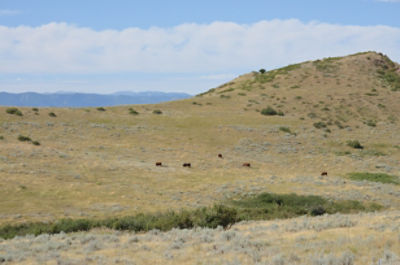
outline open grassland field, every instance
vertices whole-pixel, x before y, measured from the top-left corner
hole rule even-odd
[[[400,66],[379,53],[369,52],[338,58],[330,58],[291,66],[265,73],[255,72],[243,75],[232,81],[193,98],[154,105],[141,105],[98,108],[19,108],[15,110],[0,106],[0,225],[42,221],[53,221],[63,218],[103,218],[186,209],[194,209],[227,200],[263,192],[319,195],[328,199],[355,200],[383,205],[384,209],[378,213],[345,216],[309,217],[280,221],[240,223],[227,231],[198,230],[143,234],[138,235],[139,242],[129,241],[136,235],[97,231],[93,234],[55,235],[37,243],[38,249],[53,241],[68,245],[53,251],[61,257],[82,261],[88,257],[81,237],[92,237],[103,245],[95,253],[107,264],[118,257],[125,258],[119,251],[131,252],[126,258],[137,256],[136,263],[166,264],[170,263],[205,264],[250,264],[260,262],[276,262],[267,264],[309,264],[319,257],[328,259],[331,251],[336,259],[353,254],[355,264],[371,264],[373,258],[382,258],[388,250],[399,255],[400,165]],[[299,231],[292,231],[292,222],[304,223],[342,222],[335,218],[354,220],[356,224],[319,230],[307,225],[299,227]],[[1,242],[1,255],[11,248],[37,240],[29,236]],[[351,173],[385,173],[391,181],[379,181],[379,177],[353,179]],[[43,264],[36,256],[43,257],[41,250],[36,253],[27,255],[23,262]],[[237,238],[242,238],[251,253],[243,252],[236,243]],[[174,236],[178,240],[180,236],[185,238],[181,247],[173,249]],[[234,234],[232,241],[220,239],[230,232]],[[198,244],[208,234],[212,241]],[[182,167],[182,163],[191,163],[191,168]],[[242,163],[250,163],[252,167],[242,167]],[[95,258],[84,262],[96,264]],[[348,263],[314,263],[319,264],[352,264]],[[163,166],[156,167],[155,162],[162,162]],[[116,241],[108,240],[102,237],[113,237]],[[319,176],[324,171],[328,172],[328,176]]]

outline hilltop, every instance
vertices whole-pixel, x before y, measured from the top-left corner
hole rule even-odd
[[[331,200],[346,199],[378,203],[395,219],[400,208],[400,193],[398,189],[400,170],[400,136],[397,132],[400,128],[400,66],[386,56],[375,52],[367,52],[346,56],[305,62],[270,71],[255,71],[238,77],[232,81],[192,98],[156,104],[121,106],[101,108],[20,108],[12,110],[0,106],[0,224],[12,224],[33,221],[53,221],[62,218],[102,218],[147,213],[165,212],[169,210],[194,209],[222,201],[266,192],[319,195]],[[351,177],[354,172],[386,173],[392,182],[361,181]],[[390,235],[373,233],[374,238],[370,243],[381,256],[383,249],[381,242]],[[388,227],[384,212],[374,216],[377,226]],[[399,250],[399,243],[390,234],[391,249]],[[362,249],[357,255],[369,257],[366,249]],[[192,168],[183,168],[182,163],[191,163]],[[341,247],[335,244],[335,252],[342,253]],[[353,218],[369,219],[368,214]],[[252,167],[242,167],[242,163],[250,163]],[[320,177],[322,171],[328,172],[328,176]],[[162,168],[154,165],[159,161],[163,163]],[[363,222],[361,231],[368,231]]]

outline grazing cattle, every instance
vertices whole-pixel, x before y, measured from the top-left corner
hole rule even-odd
[[[185,163],[181,166],[185,167],[189,167],[190,168],[191,167],[191,163]]]
[[[245,167],[250,167],[251,166],[250,163],[243,163],[242,166]]]
[[[223,158],[222,154],[218,154],[218,156],[219,158]]]
[[[325,171],[321,173],[321,176],[328,176],[328,173]]]
[[[158,166],[162,166],[162,162],[156,162],[156,164],[154,165]]]

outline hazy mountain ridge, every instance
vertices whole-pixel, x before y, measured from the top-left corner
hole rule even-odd
[[[30,92],[14,94],[15,93],[0,92],[0,105],[9,106],[21,106],[44,107],[86,107],[107,106],[111,106],[131,104],[151,104],[175,100],[183,99],[191,97],[191,95],[184,93],[167,93],[154,91],[148,92],[135,92],[123,91],[111,94],[71,93],[65,93],[67,92],[45,94]]]

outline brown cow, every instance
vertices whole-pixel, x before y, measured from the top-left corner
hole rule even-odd
[[[162,166],[162,162],[156,162],[155,165],[158,166]]]
[[[324,172],[321,172],[321,176],[328,176],[328,174],[325,170]]]
[[[181,166],[185,167],[189,167],[190,168],[191,167],[191,163],[185,163]]]
[[[249,163],[243,163],[242,166],[245,167],[251,167],[251,164]]]
[[[218,156],[219,158],[223,158],[222,154],[218,154]]]

